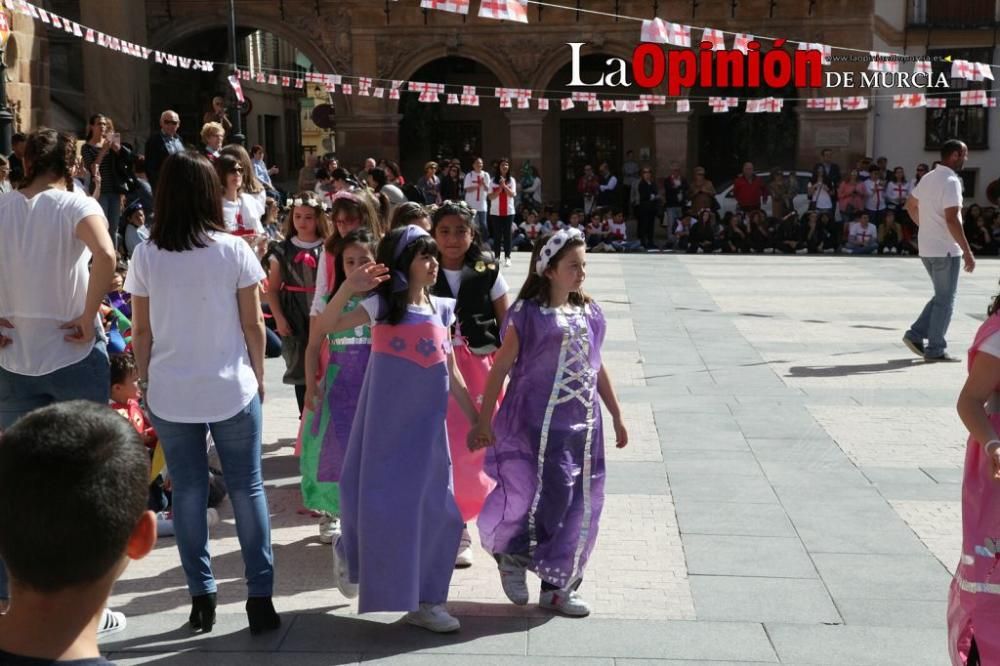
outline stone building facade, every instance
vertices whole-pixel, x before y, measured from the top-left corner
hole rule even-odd
[[[416,178],[424,161],[433,158],[482,154],[488,162],[502,155],[512,157],[516,168],[526,159],[541,170],[547,200],[565,199],[580,162],[607,159],[617,169],[628,150],[663,174],[673,160],[688,168],[703,163],[717,182],[729,179],[746,159],[756,159],[758,167],[811,168],[821,148],[833,148],[835,159],[845,165],[876,151],[877,110],[830,113],[806,109],[804,97],[853,93],[786,89],[779,94],[800,99],[787,103],[783,114],[712,114],[703,102],[694,102],[690,114],[677,114],[672,104],[639,114],[591,113],[578,107],[572,111],[500,109],[496,99],[483,97],[479,108],[419,104],[404,93],[402,101],[335,94],[337,155],[352,167],[370,156],[400,160],[408,177]],[[268,31],[300,53],[315,71],[377,78],[533,89],[536,96],[565,92],[572,52],[566,42],[583,42],[588,66],[597,68],[609,57],[629,58],[639,39],[639,23],[581,12],[531,5],[528,25],[476,18],[477,0],[469,17],[420,9],[417,0],[236,0],[237,23],[242,35],[255,30]],[[642,18],[658,17],[690,24],[869,50],[899,47],[907,26],[897,15],[905,0],[693,0],[558,0],[560,4]],[[81,22],[159,49],[197,56],[185,50],[224,40],[228,3],[218,0],[46,0],[55,7],[76,3]],[[140,139],[153,130],[160,107],[183,92],[183,83],[157,66],[85,45],[83,56],[85,109],[115,109],[125,133]],[[57,116],[43,89],[48,81],[45,34],[23,17],[14,18],[19,78],[11,87],[21,127],[53,122]],[[296,143],[299,92],[281,93],[276,135],[282,138],[281,167],[293,170],[302,156]],[[223,90],[224,74],[221,70],[201,86]],[[862,62],[835,62],[831,70],[864,70]],[[249,118],[248,141],[260,140],[253,116]],[[920,114],[892,118],[924,127]],[[695,89],[693,100],[716,92]],[[634,88],[616,93],[658,92]],[[745,93],[766,97],[767,90]]]

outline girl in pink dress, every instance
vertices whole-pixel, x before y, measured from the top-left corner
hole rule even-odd
[[[965,460],[962,496],[963,544],[960,562],[950,588],[948,608],[949,650],[953,666],[978,666],[1000,663],[1000,438],[1000,298],[999,294],[988,311],[989,316],[977,333],[968,355],[969,375],[958,401],[958,412],[970,433]]]
[[[432,231],[441,253],[441,269],[432,291],[435,296],[456,299],[456,322],[452,329],[452,341],[456,363],[466,382],[470,396],[477,406],[482,403],[487,378],[500,342],[499,322],[504,321],[508,306],[507,294],[508,286],[496,261],[482,252],[472,209],[463,202],[447,201],[433,213]],[[466,444],[470,425],[453,397],[449,402],[447,424],[453,470],[455,499],[465,523],[477,517],[485,500],[495,483],[483,470],[485,450],[471,451]],[[472,565],[472,548],[468,530],[464,529],[455,565],[460,568]]]

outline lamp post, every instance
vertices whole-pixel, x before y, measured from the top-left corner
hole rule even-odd
[[[5,13],[0,10],[0,155],[5,157],[10,154],[13,118],[7,99],[6,86],[6,74],[5,51],[10,34],[10,27]]]
[[[238,46],[236,40],[235,0],[229,0],[229,21],[228,26],[232,57],[233,70],[235,71],[238,66]],[[242,145],[245,143],[245,137],[242,132],[242,118],[238,103],[235,109],[235,116],[232,121],[233,123],[233,133],[231,137],[232,142]]]

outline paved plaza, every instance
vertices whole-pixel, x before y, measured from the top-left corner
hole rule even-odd
[[[185,624],[190,605],[173,538],[163,538],[150,557],[131,566],[115,588],[111,606],[128,614],[128,629],[101,644],[118,664],[240,665],[245,664],[351,664],[361,661],[407,664],[681,665],[720,666],[751,663],[939,666],[946,663],[945,602],[950,574],[960,552],[960,488],[965,432],[953,408],[966,373],[964,364],[924,364],[899,343],[902,333],[929,297],[930,283],[918,259],[790,256],[649,255],[591,256],[586,289],[602,304],[609,323],[604,356],[623,404],[632,443],[624,451],[608,446],[608,493],[600,537],[581,591],[594,608],[592,617],[576,621],[507,602],[493,562],[479,549],[474,567],[454,573],[449,607],[462,621],[461,633],[441,637],[398,623],[400,615],[357,616],[356,605],[333,590],[330,548],[319,543],[315,519],[300,513],[298,462],[293,450],[297,421],[294,394],[280,383],[282,360],[269,360],[265,424],[265,474],[272,515],[277,582],[275,605],[284,618],[280,631],[254,639],[246,629],[241,561],[228,504],[211,540],[219,589],[219,622],[211,634],[193,635]],[[996,288],[1000,262],[985,260],[973,276],[963,274],[950,336],[952,354],[963,356]],[[527,254],[517,254],[507,276],[516,289],[527,269]]]

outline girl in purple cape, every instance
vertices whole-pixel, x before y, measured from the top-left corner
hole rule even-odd
[[[452,488],[452,474],[446,425],[449,393],[474,426],[478,415],[451,353],[450,328],[454,321],[455,300],[430,296],[429,289],[438,279],[438,247],[425,229],[412,225],[393,230],[379,245],[375,264],[365,264],[351,272],[315,323],[319,335],[371,324],[371,352],[340,476],[341,535],[334,538],[334,568],[338,589],[348,598],[359,594],[359,612],[408,611],[404,621],[439,633],[459,630],[459,621],[447,613],[445,605],[463,526]],[[343,312],[352,295],[374,291],[357,309]]]
[[[599,396],[611,413],[618,448],[627,446],[628,437],[609,375],[602,362],[600,350],[605,334],[605,319],[599,305],[582,291],[586,262],[584,237],[578,229],[567,229],[542,237],[535,245],[527,279],[506,318],[502,332],[503,340],[487,383],[480,414],[491,415],[508,372],[512,378],[492,428],[487,415],[469,435],[470,448],[492,447],[487,454],[484,470],[497,481],[477,520],[483,547],[497,558],[503,590],[513,603],[524,606],[529,600],[525,570],[530,569],[542,579],[539,606],[573,616],[587,616],[591,609],[577,594],[584,570],[596,540],[604,496],[605,460]]]

